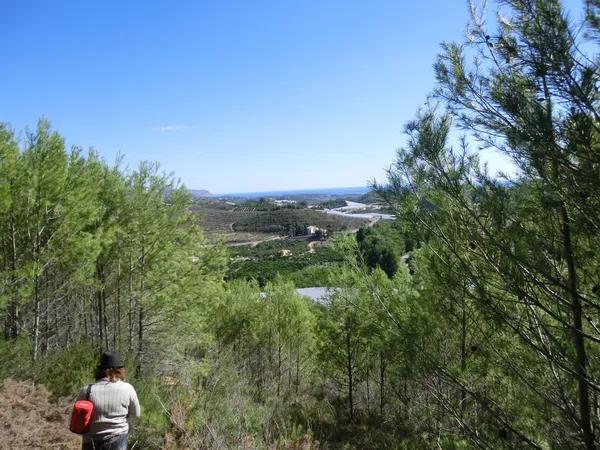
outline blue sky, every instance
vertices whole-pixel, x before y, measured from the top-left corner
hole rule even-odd
[[[0,18],[0,119],[18,131],[34,126],[40,116],[47,117],[70,145],[95,148],[110,163],[121,152],[127,165],[134,168],[139,160],[156,160],[166,172],[174,172],[188,187],[220,193],[365,185],[372,177],[382,181],[384,170],[393,160],[395,149],[403,142],[402,127],[422,104],[434,85],[432,65],[442,40],[461,40],[467,20],[466,0],[399,1],[232,1],[212,2],[190,1],[33,1],[3,2]]]

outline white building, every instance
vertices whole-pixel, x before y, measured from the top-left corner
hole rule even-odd
[[[314,225],[310,225],[306,227],[306,229],[308,234],[312,235],[316,234],[316,232],[320,229],[316,226]]]

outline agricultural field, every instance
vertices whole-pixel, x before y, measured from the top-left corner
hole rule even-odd
[[[239,204],[219,200],[201,199],[195,201],[194,210],[198,215],[200,224],[204,229],[209,238],[213,240],[223,240],[226,244],[255,243],[281,236],[293,236],[305,234],[308,226],[313,225],[331,234],[335,232],[355,230],[367,223],[366,219],[331,215],[302,205],[283,205],[279,206],[270,202],[243,202]]]
[[[254,211],[238,219],[233,225],[234,231],[248,231],[271,232],[283,234],[287,234],[291,232],[294,234],[302,234],[305,228],[311,225],[315,225],[330,232],[345,231],[358,228],[365,223],[365,220],[346,217],[329,215],[322,212],[305,208],[307,209],[279,209],[271,211]]]
[[[342,257],[336,253],[326,241],[314,241],[284,239],[286,240],[275,240],[261,243],[255,246],[230,247],[230,264],[227,279],[255,279],[262,285],[269,281],[273,281],[278,275],[292,280],[297,287],[327,286],[329,282],[329,271],[335,267],[339,267],[342,263]]]
[[[327,286],[330,270],[342,264],[342,258],[334,252],[329,244],[328,238],[339,232],[354,232],[361,227],[372,224],[368,219],[329,214],[312,208],[345,205],[343,200],[329,201],[326,206],[314,202],[309,206],[307,202],[295,203],[279,203],[268,200],[234,202],[208,199],[202,199],[195,202],[195,210],[198,214],[200,222],[210,239],[223,241],[229,248],[230,263],[227,278],[234,279],[256,280],[262,285],[280,275],[292,280],[297,287]],[[314,235],[309,235],[307,230],[308,226],[315,226],[320,230]]]

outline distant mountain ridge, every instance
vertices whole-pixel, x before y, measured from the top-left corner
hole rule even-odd
[[[193,198],[204,197],[208,197],[212,196],[212,193],[210,191],[206,190],[200,190],[192,189],[188,189],[188,191]]]

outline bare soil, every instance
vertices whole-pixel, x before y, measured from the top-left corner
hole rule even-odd
[[[7,379],[0,383],[0,450],[29,449],[51,449],[72,450],[81,449],[81,438],[69,431],[69,425],[70,415],[74,400],[63,398],[53,402],[51,395],[43,385],[37,385],[30,381],[18,381]]]

